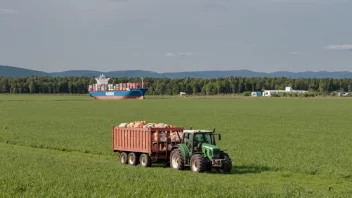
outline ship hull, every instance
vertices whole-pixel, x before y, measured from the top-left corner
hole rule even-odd
[[[90,96],[98,100],[114,100],[133,99],[144,99],[145,97],[144,98],[145,92],[149,89],[144,88],[140,88],[138,89],[133,89],[124,91],[120,90],[116,91],[100,91],[90,92]]]

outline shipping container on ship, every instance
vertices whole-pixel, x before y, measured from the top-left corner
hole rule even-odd
[[[89,84],[88,91],[90,95],[90,96],[96,99],[101,100],[108,100],[129,99],[144,99],[144,96],[148,89],[148,84],[143,82],[143,77],[141,83],[139,82],[134,82],[120,83],[115,85],[109,83],[110,78],[106,78],[105,75],[100,75],[99,78],[94,78],[97,82],[96,84],[90,85]]]

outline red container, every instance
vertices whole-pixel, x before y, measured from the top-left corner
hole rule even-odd
[[[183,128],[178,127],[172,128],[125,128],[114,126],[112,130],[112,146],[113,152],[125,153],[127,154],[132,152],[138,156],[142,154],[146,154],[154,160],[156,159],[161,160],[159,159],[169,160],[171,148],[180,142],[175,142],[175,139],[171,139],[171,134],[175,134],[177,131],[183,133]]]

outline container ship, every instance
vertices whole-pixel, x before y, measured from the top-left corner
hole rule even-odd
[[[108,78],[103,74],[98,77],[100,78],[95,78],[97,84],[89,85],[88,91],[91,97],[92,97],[99,100],[108,100],[129,99],[144,99],[145,94],[148,89],[148,84],[143,82],[143,77],[141,83],[125,83],[113,84],[109,84],[109,78]]]

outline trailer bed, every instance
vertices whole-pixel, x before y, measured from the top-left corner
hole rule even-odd
[[[174,145],[178,144],[181,140],[183,132],[183,127],[161,128],[131,128],[114,126],[113,129],[112,140],[113,148],[112,148],[114,152],[126,152],[143,153],[148,154],[154,159],[165,159],[169,157],[169,152]],[[180,138],[174,136],[179,134]]]

